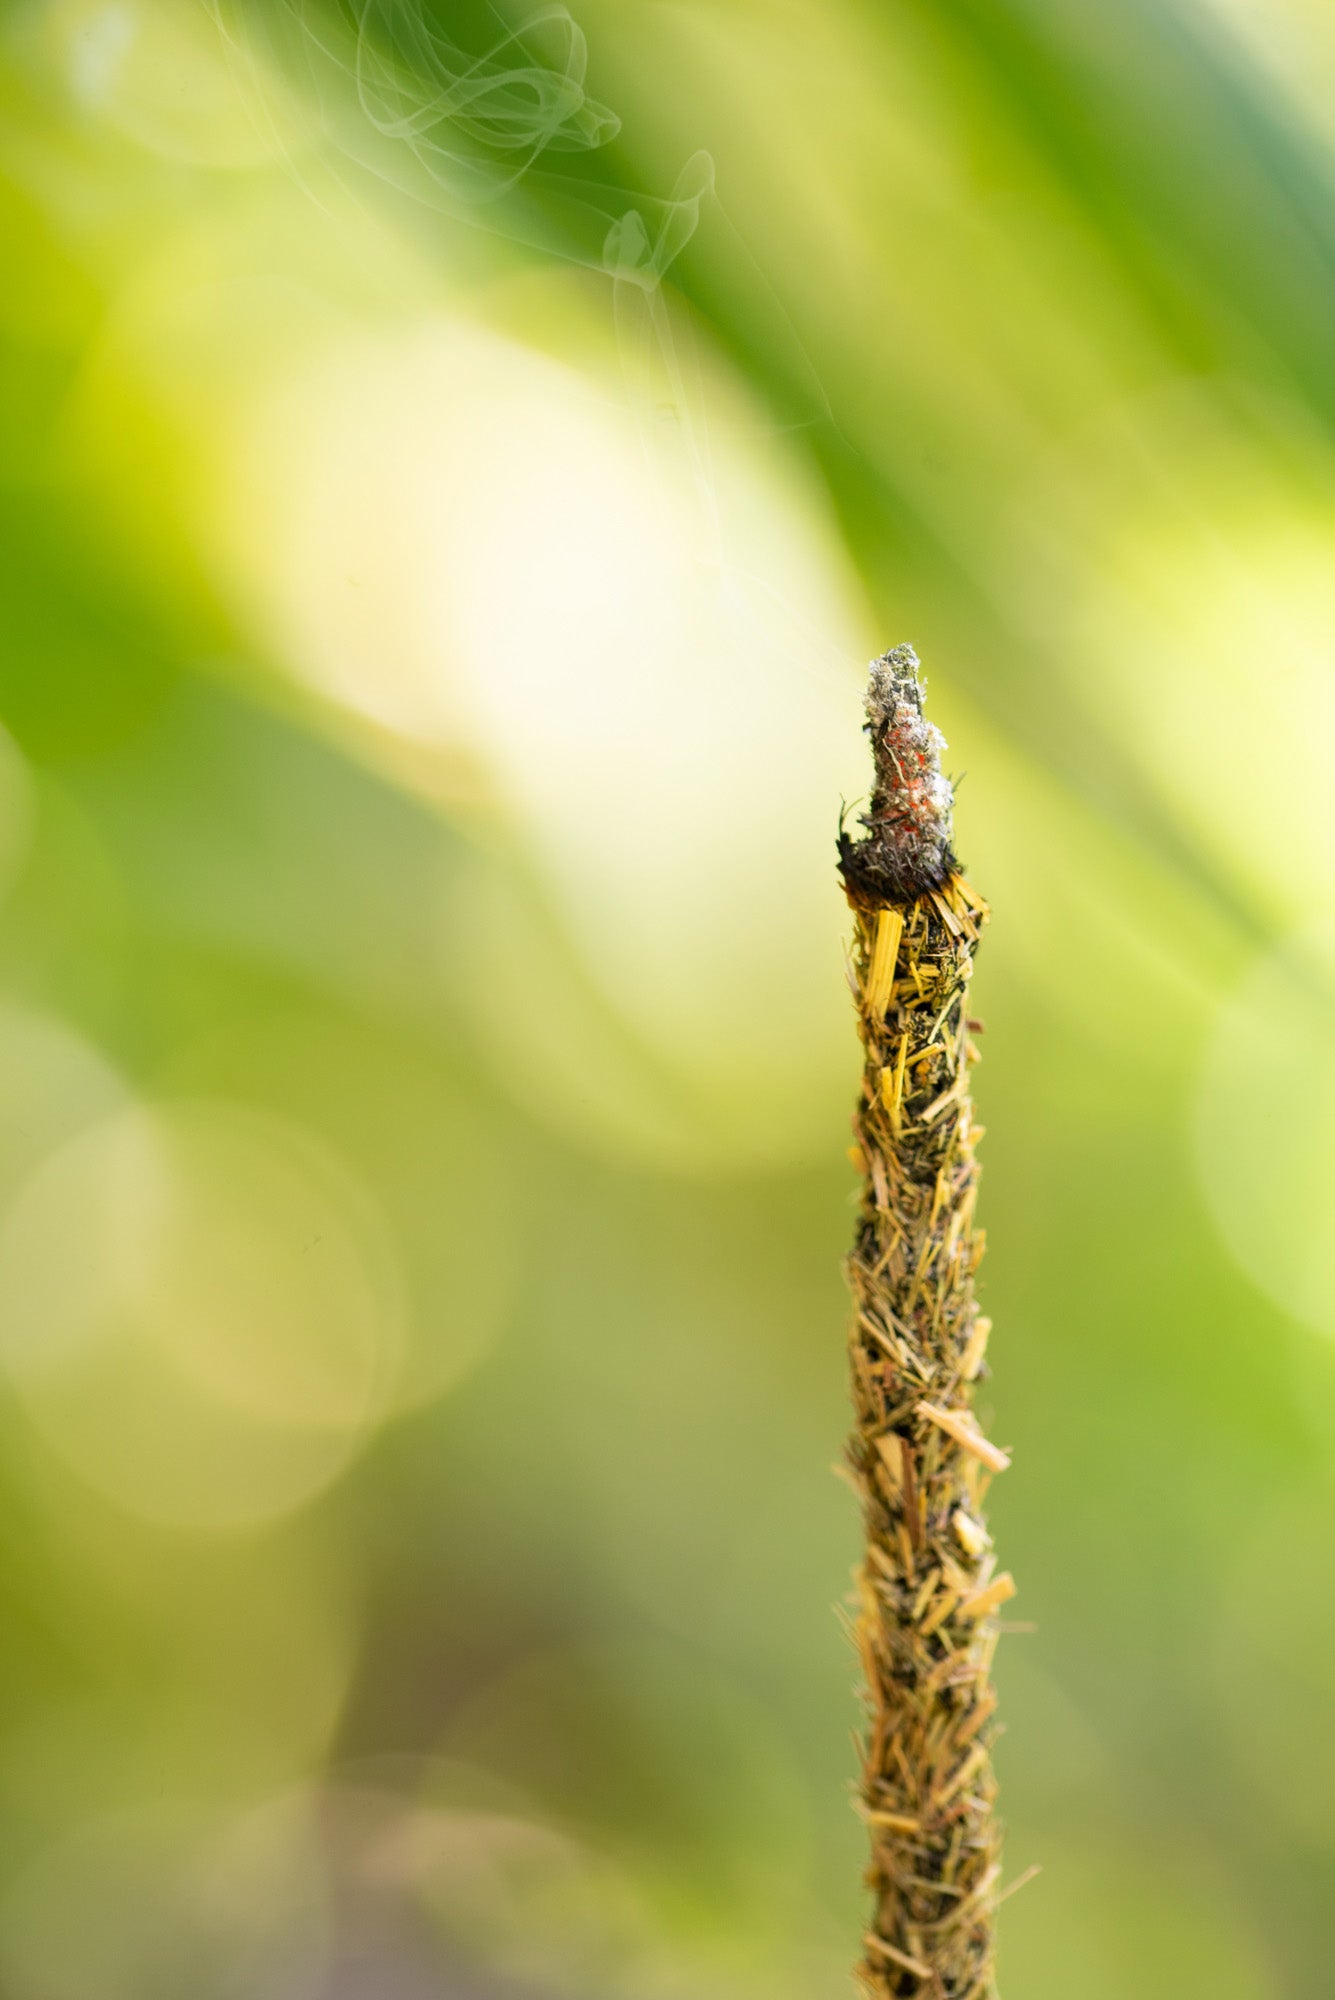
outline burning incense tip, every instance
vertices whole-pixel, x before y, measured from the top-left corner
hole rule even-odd
[[[918,676],[919,661],[911,645],[899,645],[871,663],[865,707],[874,760],[875,780],[869,809],[859,822],[868,830],[865,838],[855,841],[841,829],[839,840],[840,869],[851,898],[866,907],[906,904],[944,884],[959,867],[952,845],[953,788],[940,766],[946,739],[923,713],[924,688]]]

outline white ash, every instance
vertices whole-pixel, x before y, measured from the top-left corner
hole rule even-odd
[[[866,902],[906,902],[945,882],[958,865],[952,847],[953,787],[940,766],[946,743],[940,731],[923,713],[924,687],[918,676],[919,661],[911,645],[898,645],[871,663],[865,707],[875,766],[875,782],[869,810],[861,819],[868,836],[855,844],[843,836],[840,843],[843,872],[851,890]]]

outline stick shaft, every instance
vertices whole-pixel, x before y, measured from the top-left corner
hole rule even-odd
[[[996,1571],[982,1508],[990,1476],[1009,1462],[977,1426],[971,1404],[989,1327],[978,1311],[973,1284],[984,1241],[973,1220],[978,1172],[968,1074],[973,1059],[967,992],[986,908],[957,873],[906,904],[872,907],[855,899],[854,970],[865,1068],[854,1128],[866,1181],[848,1273],[855,1306],[850,1345],[854,1423],[848,1455],[864,1501],[865,1557],[859,1576],[858,1643],[866,1679],[867,1723],[860,1797],[872,1844],[868,1881],[875,1902],[860,1978],[874,2000],[921,1994],[935,2000],[984,2000],[995,1993],[993,1933],[1001,1846],[991,1759],[993,1693],[989,1679],[1000,1607],[1014,1586]]]

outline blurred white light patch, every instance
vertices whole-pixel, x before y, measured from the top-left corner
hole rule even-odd
[[[303,2000],[319,1991],[329,1954],[330,1920],[327,1891],[309,1801],[297,1795],[269,1802],[224,1821],[164,1810],[124,1814],[84,1824],[47,1848],[13,1879],[0,1904],[0,1965],[7,2000],[186,2000]]]
[[[473,1031],[499,1085],[522,1105],[524,1113],[612,1158],[628,1157],[683,1172],[765,1158],[774,1153],[773,1133],[755,1114],[738,1121],[734,1104],[719,1101],[663,1062],[661,1054],[616,1011],[606,995],[598,990],[550,903],[514,856],[478,845],[454,874],[441,923],[442,972],[455,986],[472,1016]]]
[[[0,1234],[0,1358],[29,1417],[52,1448],[92,1485],[136,1515],[188,1529],[235,1528],[270,1520],[311,1499],[347,1466],[383,1410],[402,1344],[400,1279],[371,1198],[330,1155],[293,1127],[225,1103],[182,1101],[132,1109],[79,1135],[38,1168],[12,1203]]]
[[[81,1621],[71,1646],[96,1658],[96,1670],[79,1688],[54,1675],[26,1703],[21,1726],[0,1732],[0,1789],[12,1824],[46,1828],[81,1822],[126,1800],[159,1799],[167,1780],[172,1798],[231,1809],[237,1801],[285,1792],[319,1764],[335,1740],[362,1645],[359,1580],[340,1567],[347,1548],[324,1549],[319,1522],[209,1544],[170,1530],[129,1531],[124,1515],[90,1492],[86,1508],[70,1507],[68,1493],[53,1493],[49,1476],[33,1482],[43,1506],[58,1509],[62,1545],[116,1607],[121,1629],[139,1634],[132,1652],[98,1651],[109,1632],[94,1610]]]
[[[842,904],[832,885],[837,804],[866,790],[858,695],[871,642],[854,579],[823,504],[721,369],[704,400],[641,414],[635,397],[606,394],[615,369],[593,333],[599,368],[588,376],[476,326],[442,319],[354,344],[257,404],[250,425],[235,437],[212,528],[227,582],[273,655],[326,699],[364,720],[367,754],[382,755],[387,736],[452,770],[462,749],[483,767],[586,968],[607,1001],[691,1090],[714,1097],[751,1150],[778,1156],[804,1147],[833,1078],[846,1079],[846,1000],[838,973]]]
[[[1335,679],[1330,664],[1335,615],[1335,468],[1271,410],[1248,410],[1245,421],[1214,388],[1182,389],[1115,408],[1102,427],[1078,436],[1024,498],[1005,576],[1041,646],[1078,678],[1079,693],[1154,784],[1167,810],[1248,895],[1286,924],[1299,924],[1314,900],[1335,907],[1335,816],[1328,810],[1335,738]]]
[[[440,1812],[419,1808],[402,1824],[392,1863],[414,1886],[452,1953],[490,1977],[520,1984],[533,1991],[593,1995],[644,1991],[671,1993],[675,1987],[663,1981],[669,1945],[647,1901],[627,1873],[567,1832],[535,1820],[491,1812]],[[389,1849],[382,1851],[382,1866],[392,1858]]]
[[[1200,1173],[1213,1216],[1234,1256],[1261,1290],[1293,1318],[1335,1338],[1335,1116],[1335,924],[1301,934],[1261,959],[1222,1010],[1207,1055],[1197,1104],[1196,1137]]]
[[[300,128],[290,96],[268,69],[261,78],[253,57],[226,29],[207,0],[54,0],[42,10],[43,50],[85,119],[105,126],[109,131],[166,160],[213,168],[248,169],[292,155]]]
[[[58,1018],[0,1000],[0,1204],[10,1199],[21,1180],[45,1154],[86,1126],[126,1106],[131,1101],[128,1086],[102,1054]]]
[[[761,2000],[798,2000],[837,1981],[846,1961],[846,1934],[835,1932],[834,1964],[816,1962],[824,1939],[809,1933],[810,1908],[798,1897],[760,1911],[728,1907],[722,1924],[706,1915],[688,1893],[667,1892],[651,1854],[662,1796],[637,1790],[640,1822],[633,1838],[611,1843],[584,1821],[544,1813],[523,1791],[478,1766],[442,1760],[377,1759],[338,1771],[322,1814],[339,1867],[340,1907],[376,1937],[422,1937],[424,1915],[439,1944],[441,1992],[521,1988],[525,1993],[580,1996],[580,2000]]]
[[[484,1687],[452,1717],[441,1754],[529,1797],[535,1816],[558,1828],[574,1828],[631,1872],[667,1936],[682,1922],[704,1954],[734,1943],[782,1963],[809,1912],[814,1833],[805,1785],[774,1717],[745,1681],[719,1672],[693,1648],[626,1640],[533,1654]]]
[[[360,1023],[313,1009],[238,1017],[172,1055],[169,1090],[194,1095],[219,1095],[259,1102],[325,1139],[375,1187],[378,1208],[393,1236],[407,1298],[404,1347],[389,1397],[394,1413],[431,1402],[457,1384],[490,1348],[505,1321],[520,1271],[511,1216],[515,1180],[495,1118],[481,1113],[466,1087],[413,1040],[401,1043]]]
[[[1335,772],[1335,678],[1331,671],[1331,636],[1335,628],[1335,512],[1322,519],[1260,507],[1241,518],[1226,504],[1218,521],[1201,521],[1187,541],[1148,534],[1134,561],[1134,576],[1143,581],[1144,599],[1164,612],[1154,637],[1140,631],[1116,672],[1143,721],[1142,745],[1172,801],[1181,803],[1241,880],[1253,885],[1272,907],[1291,917],[1303,908],[1312,890],[1335,902],[1335,818],[1329,810],[1330,785]]]
[[[1207,0],[1225,30],[1242,44],[1241,60],[1261,64],[1293,99],[1284,115],[1292,121],[1301,113],[1319,130],[1328,144],[1335,131],[1331,105],[1335,99],[1335,26],[1327,0]]]

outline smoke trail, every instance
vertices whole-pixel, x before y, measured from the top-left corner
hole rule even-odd
[[[702,201],[712,188],[712,160],[695,154],[668,197],[651,197],[622,188],[597,174],[555,171],[550,158],[596,154],[618,135],[621,120],[587,92],[588,40],[563,4],[545,5],[504,30],[482,54],[468,53],[443,33],[421,0],[209,0],[205,0],[253,97],[272,94],[272,77],[282,78],[334,153],[426,207],[652,292],[699,226]]]

